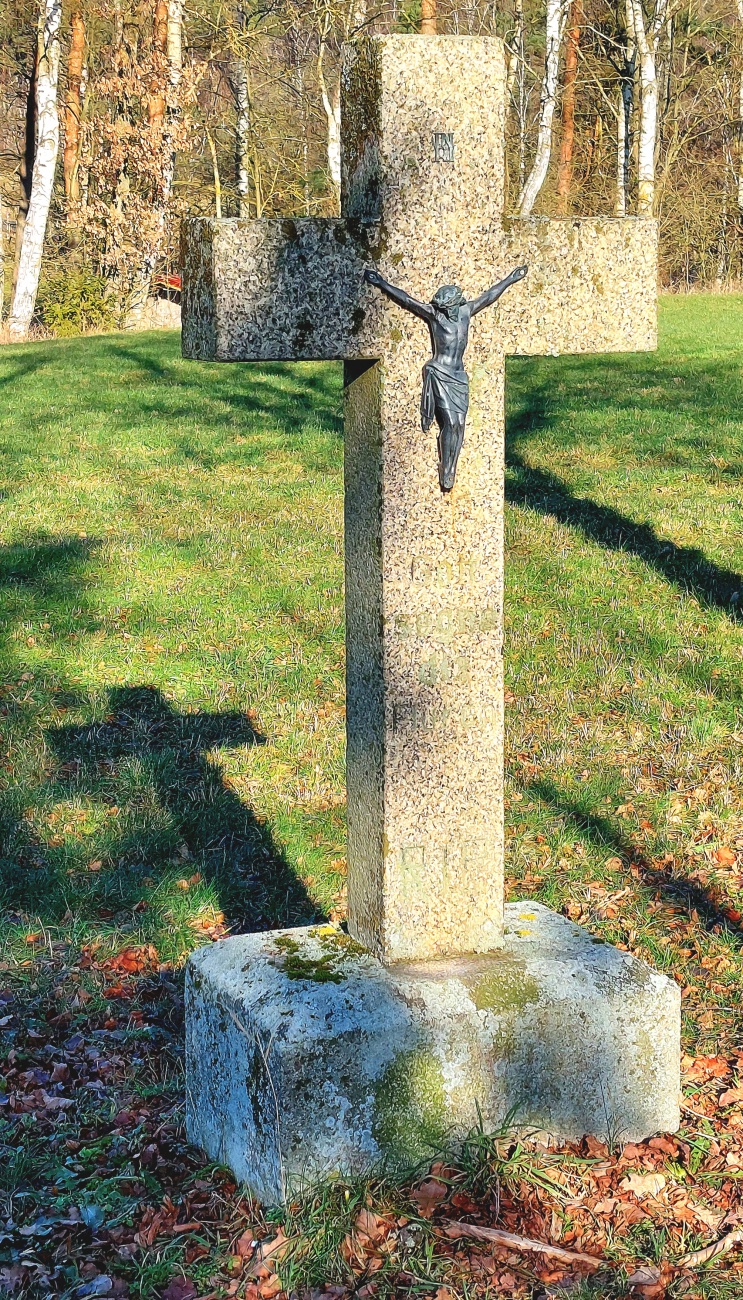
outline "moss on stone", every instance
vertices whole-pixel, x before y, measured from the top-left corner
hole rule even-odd
[[[289,979],[323,983],[340,983],[345,977],[337,965],[346,958],[362,955],[366,951],[348,935],[332,926],[324,926],[309,931],[309,937],[318,941],[323,953],[319,956],[309,955],[292,935],[283,934],[276,937],[274,944],[283,958],[282,969]]]
[[[403,1165],[417,1162],[442,1144],[446,1137],[448,1126],[448,1115],[441,1064],[431,1050],[421,1047],[398,1054],[387,1068],[375,1088],[375,1107],[372,1127],[374,1137],[381,1151],[396,1164]]]
[[[472,988],[472,999],[478,1010],[489,1010],[499,1014],[510,1012],[521,1012],[527,1005],[539,1001],[539,987],[537,981],[523,971],[504,965],[482,976]]]

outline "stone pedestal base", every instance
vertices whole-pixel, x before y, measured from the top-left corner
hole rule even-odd
[[[194,952],[187,967],[187,1118],[189,1135],[213,1160],[223,1162],[264,1201],[278,1201],[296,1181],[332,1171],[357,1172],[388,1162],[397,1167],[417,1161],[478,1123],[478,1105],[486,1128],[494,1129],[514,1110],[516,1125],[562,1140],[589,1134],[626,1142],[679,1127],[680,994],[673,982],[536,903],[507,905],[505,947],[493,954],[384,966],[332,926],[235,937]]]

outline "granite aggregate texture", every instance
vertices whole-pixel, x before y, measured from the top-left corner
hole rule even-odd
[[[187,967],[187,1121],[189,1137],[218,1162],[227,1164],[263,1201],[280,1201],[300,1180],[337,1171],[348,1176],[386,1165],[402,1167],[428,1156],[432,1147],[459,1139],[480,1121],[493,1130],[515,1109],[517,1126],[558,1141],[589,1135],[629,1142],[678,1127],[680,994],[677,984],[536,903],[508,904],[503,948],[494,954],[384,965],[331,926],[234,937],[193,953]]]

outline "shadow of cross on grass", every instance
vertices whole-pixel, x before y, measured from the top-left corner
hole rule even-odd
[[[104,851],[107,862],[93,883],[100,902],[132,907],[141,898],[143,877],[172,872],[174,865],[180,874],[197,873],[214,887],[231,929],[258,929],[316,919],[317,908],[267,830],[227,784],[221,766],[208,754],[211,749],[266,743],[244,713],[182,713],[156,688],[145,685],[115,688],[109,692],[109,711],[105,719],[83,726],[71,725],[51,730],[46,736],[61,765],[56,775],[77,797],[94,794],[116,808],[115,828]]]

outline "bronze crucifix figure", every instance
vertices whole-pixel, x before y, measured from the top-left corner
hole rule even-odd
[[[529,268],[525,265],[517,268],[474,300],[465,300],[462,290],[456,285],[446,285],[438,289],[430,303],[421,302],[389,282],[374,269],[365,268],[364,280],[378,288],[395,303],[425,321],[429,325],[433,355],[423,368],[423,386],[421,400],[421,424],[424,432],[428,432],[435,418],[439,428],[437,443],[441,491],[449,492],[454,484],[458,459],[463,443],[469,400],[469,379],[463,365],[463,357],[468,343],[469,327],[472,317],[496,302],[505,290],[525,277]]]

